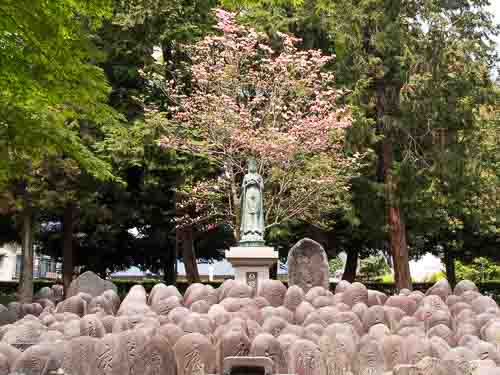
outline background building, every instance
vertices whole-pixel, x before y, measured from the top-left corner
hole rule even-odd
[[[19,278],[21,266],[21,245],[14,243],[9,243],[0,247],[0,281],[11,281],[16,280]],[[62,274],[62,264],[47,256],[38,254],[35,247],[35,253],[33,265],[33,272],[34,278],[39,278],[54,279],[61,278]]]

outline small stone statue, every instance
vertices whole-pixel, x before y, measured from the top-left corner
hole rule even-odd
[[[249,159],[248,164],[248,173],[243,177],[241,196],[241,218],[240,235],[241,239],[239,243],[242,246],[262,246],[264,243],[264,223],[263,200],[263,193],[264,185],[262,177],[257,172],[257,167],[255,159]]]

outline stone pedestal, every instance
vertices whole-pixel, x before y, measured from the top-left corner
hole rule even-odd
[[[269,268],[278,262],[278,253],[273,247],[259,246],[240,246],[238,247],[231,247],[230,250],[226,251],[225,258],[232,264],[235,275],[235,280],[245,283],[257,290],[259,281],[269,279]]]

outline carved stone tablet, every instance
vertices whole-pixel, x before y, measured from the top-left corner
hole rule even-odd
[[[230,330],[221,336],[218,341],[217,348],[217,360],[218,370],[222,373],[224,366],[224,359],[228,357],[244,357],[248,356],[250,348],[250,340],[246,334],[243,330],[239,328],[235,328],[234,330]]]
[[[321,360],[320,375],[345,375],[353,372],[353,359],[356,353],[356,344],[352,336],[348,336],[340,334],[336,335],[331,335],[327,334],[322,336],[319,341],[321,356]]]
[[[290,346],[288,358],[289,359],[288,370],[289,373],[299,375],[316,375],[320,373],[320,366],[321,360],[319,347],[314,343],[308,340],[298,340]]]
[[[213,346],[207,338],[201,334],[197,333],[192,333],[185,335],[178,340],[174,347],[175,356],[177,364],[177,375],[201,375],[214,373],[215,367],[215,351]]]
[[[86,271],[75,279],[71,283],[69,288],[67,297],[74,296],[81,292],[87,293],[92,296],[96,297],[102,294],[105,290],[111,289],[117,292],[117,287],[111,281],[105,280],[101,278],[97,275],[90,271]]]
[[[327,256],[324,250],[320,244],[310,239],[306,238],[299,241],[290,251],[288,257],[288,264],[289,286],[297,285],[303,289],[306,294],[312,287],[321,286],[328,290],[329,286],[329,272]]]

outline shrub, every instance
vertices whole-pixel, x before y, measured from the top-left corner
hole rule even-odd
[[[383,277],[389,273],[390,269],[384,256],[382,255],[376,255],[374,256],[370,256],[366,258],[361,260],[358,275],[360,279],[365,280],[378,280]]]
[[[495,281],[500,280],[500,266],[496,265],[496,263],[484,257],[480,257],[475,259],[469,264],[465,264],[460,261],[456,261],[456,272],[457,280],[462,280],[466,279],[478,283],[486,281]]]

